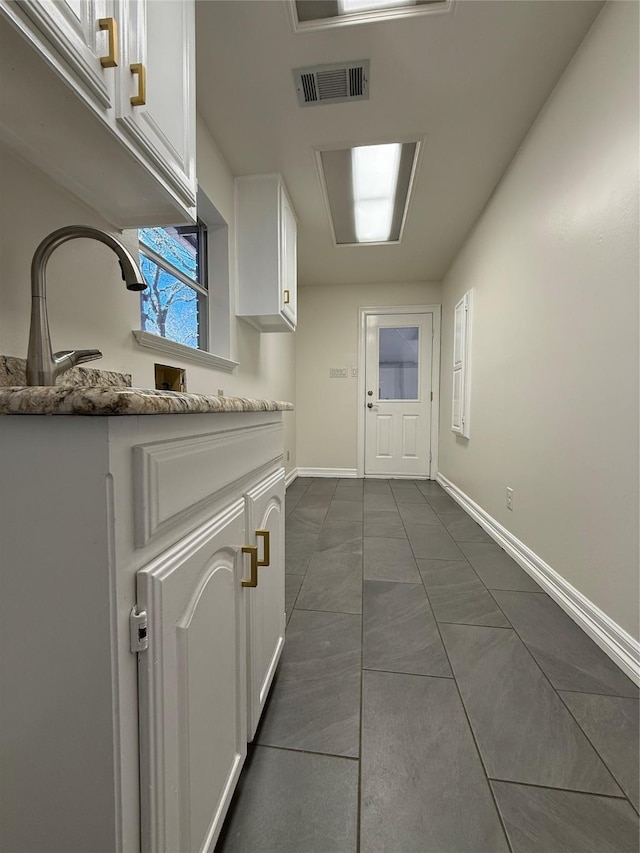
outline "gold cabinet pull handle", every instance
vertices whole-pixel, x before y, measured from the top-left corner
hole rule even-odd
[[[146,71],[145,66],[141,63],[132,63],[130,66],[131,73],[138,76],[138,93],[130,98],[130,102],[132,106],[141,106],[146,104]]]
[[[110,17],[108,18],[100,18],[98,22],[100,30],[107,30],[108,34],[108,55],[100,57],[100,63],[103,68],[108,68],[117,67],[118,45],[118,30],[116,18]]]
[[[258,550],[257,546],[243,546],[241,550],[243,554],[250,554],[251,575],[249,580],[242,580],[242,587],[257,587],[258,583]]]
[[[284,304],[289,304],[290,300],[290,292],[287,288],[284,291]]]
[[[259,537],[263,539],[263,559],[258,561],[258,566],[270,566],[270,530],[256,530],[256,537]]]

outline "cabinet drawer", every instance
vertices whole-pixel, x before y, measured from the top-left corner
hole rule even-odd
[[[140,444],[133,449],[135,544],[138,548],[147,544],[157,535],[186,519],[190,513],[223,495],[232,486],[236,491],[244,479],[282,460],[283,426],[279,423],[225,431],[211,435],[197,435],[182,439]]]

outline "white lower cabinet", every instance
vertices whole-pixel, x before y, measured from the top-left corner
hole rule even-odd
[[[248,664],[248,741],[253,740],[284,643],[285,625],[284,588],[284,471],[281,470],[249,491],[246,496],[248,530],[255,535],[259,553],[258,585],[247,590]]]
[[[269,690],[284,641],[284,481],[281,413],[101,418],[19,416],[0,418],[0,531],[3,579],[0,615],[3,648],[13,651],[0,657],[0,755],[1,835],[7,850],[46,850],[50,853],[140,853],[212,853]]]
[[[142,821],[142,849],[153,851],[203,851],[212,850],[246,755],[246,655],[244,591],[241,586],[242,564],[238,552],[244,537],[244,502],[238,501],[227,511],[190,535],[142,570],[137,575],[138,608],[147,614],[148,648],[139,654]]]

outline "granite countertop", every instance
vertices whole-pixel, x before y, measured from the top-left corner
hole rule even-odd
[[[30,387],[0,387],[0,415],[61,415],[106,416],[217,413],[280,411],[293,411],[293,405],[288,402],[235,397],[223,397],[177,392],[110,386],[36,386]]]
[[[235,397],[213,396],[151,389],[131,388],[131,375],[91,368],[77,367],[60,375],[55,386],[26,386],[26,360],[11,356],[0,356],[0,415],[65,415],[98,416],[221,413],[245,412],[293,411],[293,405],[287,402]]]

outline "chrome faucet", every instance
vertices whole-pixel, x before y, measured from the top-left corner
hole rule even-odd
[[[45,273],[47,263],[54,250],[63,243],[75,238],[93,238],[110,247],[118,257],[123,278],[129,291],[143,291],[147,286],[136,262],[130,252],[116,238],[105,232],[95,228],[84,226],[67,226],[52,232],[37,247],[31,264],[31,285],[32,297],[31,320],[26,372],[28,386],[47,386],[54,385],[57,376],[78,364],[101,358],[103,354],[98,350],[65,350],[54,353],[52,349],[47,312]]]

